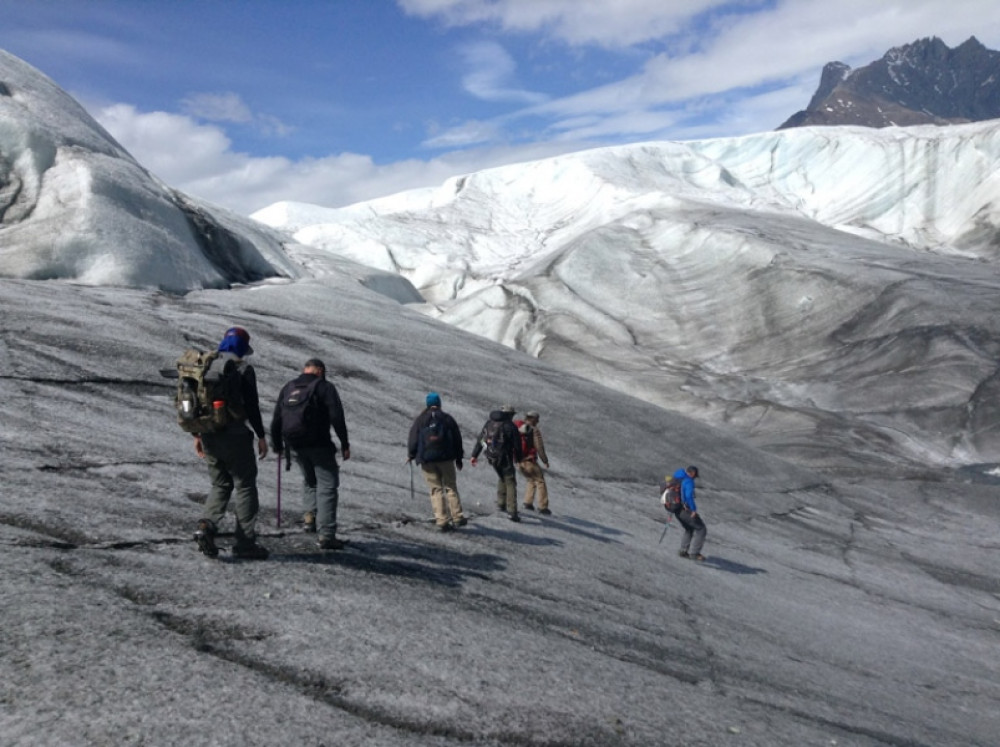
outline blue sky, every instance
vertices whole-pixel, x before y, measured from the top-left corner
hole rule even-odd
[[[809,102],[824,63],[838,60],[857,67],[879,58],[890,48],[935,35],[953,47],[973,35],[992,49],[1000,49],[1000,6],[993,0],[839,0],[835,12],[827,0],[326,0],[0,0],[0,47],[40,69],[78,99],[138,160],[173,187],[246,214],[283,199],[338,206],[415,187],[436,185],[452,175],[606,144],[735,136],[772,129]]]

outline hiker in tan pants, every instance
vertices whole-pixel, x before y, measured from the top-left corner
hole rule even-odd
[[[522,435],[522,447],[524,451],[524,458],[519,464],[519,468],[526,481],[524,508],[528,510],[534,510],[536,498],[539,512],[544,515],[550,515],[547,487],[543,471],[539,464],[540,460],[548,470],[549,464],[545,450],[542,435],[538,427],[539,413],[535,411],[528,411],[525,416],[525,420],[519,424],[519,431]]]

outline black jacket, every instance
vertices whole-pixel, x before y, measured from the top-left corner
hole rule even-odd
[[[336,387],[324,378],[318,384],[313,394],[317,417],[315,433],[307,440],[296,445],[304,448],[333,445],[333,441],[330,432],[331,425],[339,440],[342,451],[350,448],[343,407]],[[306,385],[318,378],[316,375],[303,373],[283,387],[279,395],[270,427],[273,448],[277,451],[283,451],[282,424],[282,404],[288,391],[295,386]]]
[[[464,457],[464,451],[459,426],[451,415],[435,407],[425,409],[414,421],[409,432],[408,443],[408,457],[420,464],[425,462],[423,451],[419,436],[420,432],[430,421],[432,416],[441,418],[447,435],[449,450],[444,458],[435,461],[461,461]]]
[[[500,421],[504,431],[503,438],[505,449],[498,461],[499,464],[512,464],[521,462],[524,457],[521,444],[521,438],[517,428],[512,421],[513,413],[505,413],[499,410],[495,410],[490,413],[489,419],[480,432],[472,453],[472,458],[477,458],[486,445],[487,433],[489,426],[489,421]]]

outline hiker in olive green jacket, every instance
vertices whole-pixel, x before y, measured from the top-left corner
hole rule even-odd
[[[256,542],[256,526],[259,509],[257,482],[258,467],[254,452],[254,436],[257,436],[257,456],[263,460],[268,453],[254,369],[245,359],[253,353],[249,334],[241,326],[228,329],[218,347],[219,352],[237,357],[243,408],[247,417],[231,423],[222,431],[194,435],[196,454],[206,462],[211,480],[212,488],[203,510],[195,536],[199,549],[206,555],[214,558],[219,552],[215,542],[219,522],[223,519],[231,498],[235,492],[234,509],[236,517],[235,542],[232,551],[233,557],[262,561],[268,557],[268,551]]]

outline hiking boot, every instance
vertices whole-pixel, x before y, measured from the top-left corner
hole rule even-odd
[[[678,553],[681,558],[690,558],[689,554],[686,550],[682,550]]]
[[[539,509],[539,513],[542,515],[551,515],[552,512],[547,508]]]
[[[703,562],[707,559],[701,554],[696,554],[698,555],[691,556],[690,560],[691,559],[699,562]]]
[[[454,526],[450,522],[438,525],[437,526],[438,530],[443,533],[454,531]]]
[[[454,524],[457,528],[458,527],[466,526],[468,522],[467,518],[463,516],[455,521]]]
[[[269,557],[269,553],[267,549],[253,541],[242,541],[233,546],[232,553],[234,558],[253,560],[264,560]]]
[[[530,511],[534,511],[535,510],[533,505],[528,503],[523,503],[523,508]]]
[[[318,550],[339,550],[345,548],[345,543],[342,541],[334,537],[320,537],[317,543]]]
[[[304,531],[307,533],[313,533],[317,532],[315,515],[311,512],[304,513],[303,521],[304,525]]]
[[[520,522],[521,520],[520,516],[516,513],[511,513],[508,515],[511,522]]]
[[[214,528],[210,522],[206,520],[201,520],[198,524],[194,537],[200,551],[208,557],[217,557],[220,552],[214,541],[215,532]]]

